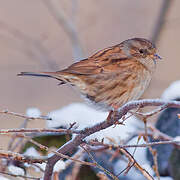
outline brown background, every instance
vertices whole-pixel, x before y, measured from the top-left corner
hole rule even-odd
[[[0,110],[7,109],[15,112],[24,113],[28,107],[37,107],[45,114],[50,111],[59,108],[72,102],[82,101],[77,92],[66,86],[57,87],[57,82],[50,79],[34,78],[25,78],[17,77],[16,74],[22,71],[49,71],[61,69],[73,63],[72,45],[69,36],[51,15],[42,0],[0,0],[0,80],[1,84],[0,93]],[[75,9],[75,18],[72,12],[74,6],[71,0],[59,0],[57,7],[65,13],[70,20],[74,21],[77,27],[77,32],[84,50],[86,53],[85,57],[90,55],[97,50],[116,44],[126,39],[133,37],[143,37],[147,38],[151,37],[158,14],[163,0],[148,0],[150,1],[139,0],[79,0]],[[165,20],[165,25],[161,34],[160,39],[157,45],[159,53],[164,59],[158,63],[157,70],[150,86],[144,97],[151,98],[158,98],[166,87],[173,81],[180,79],[180,62],[179,58],[180,46],[180,13],[179,9],[180,5],[180,1],[174,0],[169,10],[169,12]],[[1,115],[0,122],[0,128],[17,128],[24,119],[16,118],[9,116]],[[43,127],[45,123],[33,121],[29,127]],[[32,40],[43,45],[48,51],[47,55],[40,50],[40,45],[31,43]],[[5,146],[8,138],[0,137],[1,142],[0,146]],[[58,64],[55,68],[47,64],[47,58],[51,64]],[[15,29],[21,31],[20,36]],[[24,33],[25,37],[21,35]]]

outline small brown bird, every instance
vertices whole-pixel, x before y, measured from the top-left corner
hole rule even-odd
[[[156,66],[156,60],[161,58],[156,54],[156,49],[154,45],[148,40],[141,38],[135,38],[126,40],[119,44],[99,51],[93,55],[88,58],[73,64],[67,68],[60,71],[54,72],[42,72],[38,73],[30,72],[22,72],[17,75],[22,76],[26,75],[29,76],[38,76],[49,77],[54,78],[60,81],[60,84],[69,84],[78,88],[81,93],[85,98],[89,100],[103,109],[107,111],[115,111],[124,104],[131,100],[135,100],[139,98],[143,93],[149,84]]]

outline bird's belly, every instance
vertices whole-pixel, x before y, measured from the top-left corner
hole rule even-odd
[[[140,73],[136,79],[130,81],[128,85],[127,84],[127,89],[125,93],[118,97],[115,103],[115,106],[119,107],[128,102],[132,100],[136,100],[140,98],[148,86],[150,82],[151,78],[151,76],[149,72],[147,71]]]
[[[91,85],[87,87],[87,85],[84,86],[84,90],[82,93],[86,100],[100,109],[108,111],[117,108],[121,107],[121,106],[129,101],[139,99],[144,92],[147,87],[148,86],[151,79],[151,76],[149,72],[145,70],[140,71],[142,72],[136,73],[138,74],[131,72],[133,73],[126,77],[123,81],[122,74],[119,74],[119,78],[117,78],[117,73],[115,78],[111,77],[107,77],[97,78],[96,79]]]
[[[132,100],[136,100],[140,98],[149,84],[151,79],[151,77],[148,71],[146,71],[136,75],[136,76],[133,80],[131,77],[124,82],[121,80],[122,81],[117,81],[112,79],[106,84],[104,84],[104,89],[102,85],[102,83],[99,87],[94,95],[86,95],[86,97],[98,107],[100,107],[100,109],[104,109],[108,110],[121,107],[124,104]]]

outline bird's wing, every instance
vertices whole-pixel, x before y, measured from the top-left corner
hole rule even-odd
[[[118,70],[118,68],[117,64],[122,61],[125,60],[129,59],[128,58],[123,52],[121,48],[122,47],[115,45],[117,46],[110,47],[103,50],[99,51],[90,57],[73,64],[66,69],[65,69],[59,72],[63,72],[72,74],[85,75],[89,75],[102,73],[106,73]]]

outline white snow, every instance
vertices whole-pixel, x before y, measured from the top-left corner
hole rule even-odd
[[[173,178],[168,176],[166,177],[162,177],[161,175],[160,180],[173,180]],[[158,180],[157,176],[156,178],[155,176],[154,180]]]
[[[174,139],[174,141],[178,141],[178,144],[180,144],[180,136],[176,136]]]
[[[8,168],[9,172],[15,175],[20,175],[24,176],[25,174],[24,170],[21,168],[13,165],[9,165]]]
[[[60,126],[69,127],[69,124],[74,122],[78,123],[75,125],[78,126],[78,129],[82,129],[85,127],[95,124],[95,123],[103,121],[107,117],[108,113],[106,112],[97,111],[94,109],[93,109],[87,105],[82,103],[73,103],[69,105],[62,108],[58,110],[53,111],[49,113],[49,117],[53,119],[51,121],[47,121],[47,126],[50,127],[56,127]]]
[[[28,108],[26,112],[26,115],[29,117],[37,118],[41,116],[41,113],[39,109],[38,108],[30,107],[32,108]]]
[[[39,158],[41,157],[40,153],[33,147],[31,147],[27,149],[23,154],[25,155],[34,157]],[[46,164],[47,163],[42,162],[44,163],[35,163],[37,166],[44,170],[45,170]],[[38,172],[40,171],[37,167],[33,166],[33,167],[37,173]],[[26,168],[27,167],[30,167],[31,165],[27,163],[25,163]]]
[[[46,163],[45,162],[41,163],[34,163],[43,170],[45,171],[46,165]],[[34,167],[37,173],[38,172],[41,171],[36,167]]]
[[[163,99],[168,100],[172,100],[178,98],[180,98],[180,80],[176,81],[175,81],[171,84],[170,85],[163,93],[162,96]]]
[[[88,127],[106,120],[107,116],[108,116],[108,112],[104,112],[98,111],[92,108],[85,104],[81,103],[73,103],[58,110],[50,112],[49,117],[53,119],[51,121],[47,121],[47,126],[51,128],[54,127],[58,127],[62,126],[65,127],[69,127],[70,122],[71,123],[76,122],[76,128],[79,130],[84,129],[82,128]],[[95,133],[85,139],[87,140],[96,138],[101,141],[105,137],[104,142],[107,143],[112,142],[108,139],[113,139],[114,141],[118,143],[119,141],[128,137],[129,133],[132,133],[136,131],[138,127],[142,127],[143,125],[144,124],[133,116],[132,116],[125,121],[125,125],[118,125],[114,128],[113,126]]]
[[[133,156],[139,164],[142,164],[140,165],[145,164],[143,165],[149,164],[149,162],[146,157],[146,149],[148,149],[143,147],[140,147],[136,148],[127,148],[127,149],[131,155],[132,154],[134,153],[134,156]],[[146,143],[143,139],[142,137],[138,142],[138,137],[134,137],[131,141],[128,142],[129,145],[133,145],[142,144]],[[135,149],[135,154],[134,152]]]
[[[5,177],[0,175],[0,180],[11,180]]]
[[[60,160],[55,164],[53,171],[55,172],[59,172],[60,170],[64,170],[66,167],[66,165],[64,161]]]
[[[78,130],[84,129],[85,127],[89,127],[106,120],[107,116],[108,116],[108,112],[98,111],[94,109],[83,103],[74,103],[57,110],[50,112],[48,116],[53,120],[47,122],[47,128],[63,127],[68,128],[72,123],[76,122],[77,123],[72,127]],[[115,127],[110,127],[99,132],[95,133],[90,136],[86,138],[86,140],[95,139],[96,137],[100,142],[103,138],[105,143],[115,143],[119,144],[121,140],[128,138],[129,134],[135,133],[139,128],[143,128],[144,124],[134,116],[129,117],[124,123],[126,125],[118,125],[114,128]],[[146,148],[136,148],[135,152],[134,157],[140,165],[144,168],[153,176],[154,172],[151,167],[148,160],[146,158]],[[176,81],[163,93],[162,98],[167,99],[172,99],[177,98],[175,97],[178,93],[180,98],[180,81]],[[129,172],[127,176],[131,179],[145,180],[141,173],[134,168],[132,168]],[[115,174],[118,174],[122,169],[126,167],[127,163],[119,159],[114,166]],[[66,168],[65,161],[59,160],[56,164],[54,168],[54,172],[58,172]],[[40,154],[32,147],[25,152],[26,155],[35,156],[40,156]],[[137,137],[135,137],[127,144],[137,144]],[[179,87],[179,91],[174,94],[172,93],[175,86]],[[172,177],[161,177],[160,180],[172,180]],[[41,164],[35,163],[43,169],[45,169],[46,163]],[[131,154],[134,152],[134,148],[128,148],[128,150]],[[139,144],[145,143],[142,138],[138,143]],[[29,113],[29,116],[33,117],[33,111]],[[179,141],[179,137],[177,137],[173,140]],[[112,142],[111,139],[114,141]],[[40,112],[39,115],[40,117]]]
[[[26,150],[23,154],[29,156],[37,157],[37,158],[41,156],[37,150],[33,147],[31,147],[27,149]]]

